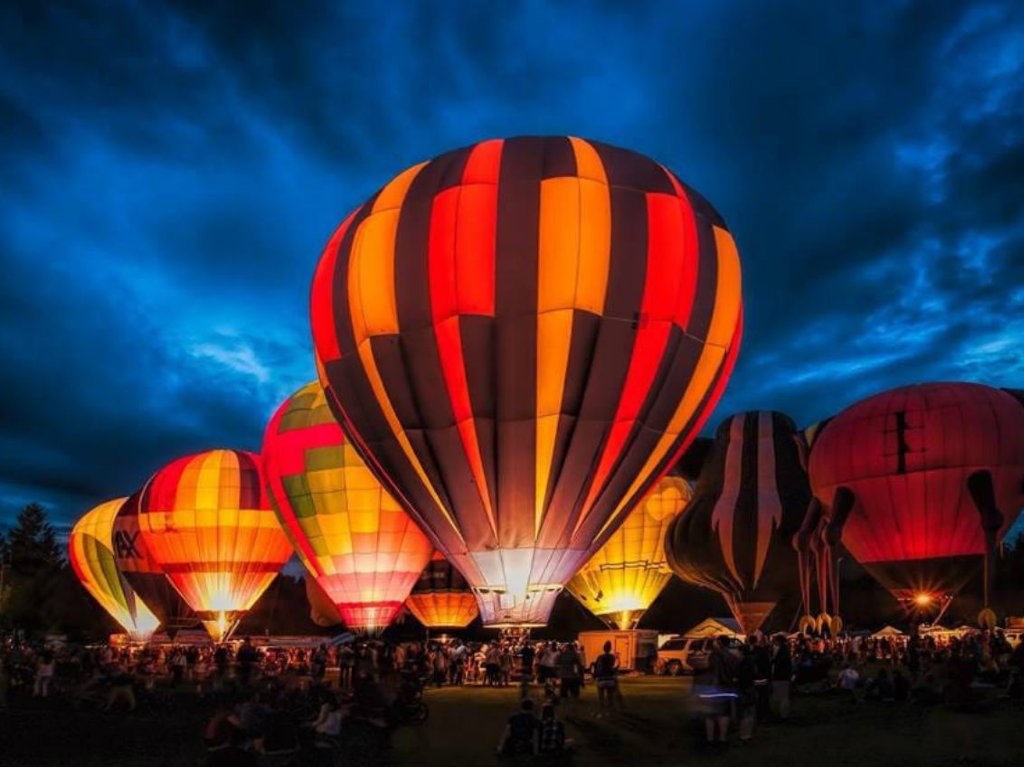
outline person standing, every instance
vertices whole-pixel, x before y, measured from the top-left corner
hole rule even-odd
[[[621,703],[621,696],[618,690],[617,670],[619,665],[618,658],[611,652],[612,646],[611,641],[606,641],[603,646],[603,652],[595,659],[593,672],[598,694],[599,708],[598,717],[617,709]]]
[[[558,649],[554,642],[548,642],[544,646],[541,652],[539,675],[540,682],[544,683],[557,677],[557,665]]]
[[[739,722],[739,739],[742,744],[749,743],[753,736],[756,719],[757,707],[756,668],[751,646],[745,646],[741,649],[743,654],[738,667],[736,679],[738,716]]]
[[[733,662],[728,650],[728,637],[720,634],[715,642],[709,658],[708,665],[701,682],[694,686],[705,707],[705,727],[706,743],[711,744],[717,743],[723,745],[727,743],[729,723],[734,711],[734,705],[737,695],[734,688]]]
[[[44,698],[48,697],[50,685],[55,672],[55,661],[53,653],[44,649],[40,655],[37,662],[34,682],[33,697],[39,697]]]
[[[762,718],[767,716],[770,708],[771,692],[772,648],[769,639],[760,633],[757,638],[748,640],[752,645],[751,649],[756,676],[755,683],[757,698],[757,717]]]
[[[783,720],[788,719],[790,712],[790,697],[793,674],[793,664],[789,644],[786,637],[779,635],[775,641],[776,646],[772,664],[772,702],[776,715]]]
[[[527,641],[521,649],[519,653],[520,669],[520,695],[524,698],[528,696],[529,692],[529,686],[532,681],[534,660],[536,654],[532,645]]]
[[[566,643],[562,647],[557,658],[560,692],[561,699],[571,698],[578,700],[580,695],[580,659],[572,644]]]

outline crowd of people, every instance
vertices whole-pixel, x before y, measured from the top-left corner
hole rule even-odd
[[[705,666],[697,674],[693,688],[696,704],[703,717],[705,743],[717,747],[728,742],[731,725],[737,729],[739,743],[748,743],[753,739],[756,722],[769,716],[782,720],[789,719],[793,689],[805,694],[836,692],[853,703],[901,704],[910,702],[925,705],[946,704],[959,709],[978,709],[1000,698],[1024,701],[1024,641],[1013,647],[1002,631],[973,632],[941,639],[918,635],[897,637],[845,636],[835,639],[805,635],[750,636],[743,641],[719,635]]]
[[[356,734],[374,748],[386,746],[387,734],[400,723],[426,719],[423,686],[518,687],[520,703],[497,738],[500,755],[569,754],[574,747],[559,716],[560,710],[615,719],[625,704],[620,686],[620,660],[607,644],[595,658],[588,658],[578,642],[533,641],[523,637],[508,637],[488,642],[390,642],[371,640],[307,647],[258,647],[249,640],[216,646],[173,644],[158,646],[42,647],[8,639],[0,645],[0,709],[21,700],[57,698],[78,707],[130,712],[141,706],[172,706],[185,695],[205,700],[211,713],[202,733],[211,764],[242,764],[241,755],[331,750]],[[886,637],[751,636],[742,641],[721,635],[694,678],[691,700],[703,722],[702,739],[716,749],[735,735],[740,743],[750,743],[759,721],[788,719],[793,693],[841,695],[851,704],[944,704],[963,708],[982,707],[1001,697],[1024,701],[1024,643],[1012,645],[999,630],[938,639],[926,636]],[[598,706],[580,706],[581,691],[593,684]]]

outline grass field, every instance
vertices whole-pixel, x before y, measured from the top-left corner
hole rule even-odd
[[[925,709],[911,705],[849,704],[831,696],[794,697],[793,718],[788,723],[760,723],[753,744],[742,746],[734,742],[723,752],[701,750],[696,722],[687,713],[688,678],[640,678],[623,680],[626,713],[613,719],[596,719],[595,689],[588,685],[580,702],[561,705],[559,715],[580,747],[573,763],[669,767],[676,765],[827,765],[833,767],[876,765],[999,766],[1024,765],[1024,710],[1003,704],[984,714],[961,714],[942,708]],[[39,707],[0,713],[0,767],[197,767],[203,754],[199,736],[207,710],[189,703],[168,712],[141,711],[130,715]],[[446,688],[426,692],[431,717],[424,725],[404,727],[397,732],[387,761],[397,767],[468,767],[497,765],[494,750],[508,714],[518,706],[518,689]]]
[[[756,731],[754,743],[744,746],[735,741],[723,752],[706,752],[700,747],[698,726],[686,712],[690,679],[666,678],[624,679],[625,715],[611,719],[596,719],[596,691],[588,685],[580,702],[560,706],[559,715],[580,747],[573,761],[577,764],[633,765],[637,767],[704,764],[727,765],[761,764],[770,767],[792,764],[820,764],[834,767],[877,765],[1024,765],[1024,711],[1003,706],[983,714],[961,714],[941,708],[925,709],[913,705],[850,704],[830,696],[794,698],[793,718],[785,723],[762,723]],[[517,689],[450,688],[427,692],[432,716],[424,727],[403,729],[395,738],[394,764],[439,767],[495,764],[494,750],[507,716],[517,706]]]

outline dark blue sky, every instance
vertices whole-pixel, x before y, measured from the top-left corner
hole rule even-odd
[[[308,286],[321,246],[339,219],[396,172],[444,150],[488,137],[528,133],[575,134],[634,148],[665,163],[710,199],[729,221],[743,256],[747,329],[736,372],[712,424],[736,409],[777,408],[810,423],[873,391],[914,380],[959,379],[1024,385],[1024,8],[1020,3],[737,3],[328,3],[208,5],[4,3],[0,19],[0,524],[26,501],[41,500],[64,522],[103,498],[128,493],[163,462],[188,451],[219,445],[258,449],[264,422],[280,399],[314,376],[307,322]]]

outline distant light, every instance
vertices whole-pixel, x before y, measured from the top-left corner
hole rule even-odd
[[[919,607],[927,607],[932,604],[933,599],[932,595],[927,593],[922,592],[915,595],[914,600],[915,604]]]

